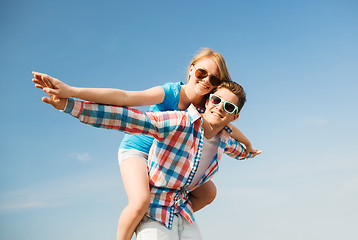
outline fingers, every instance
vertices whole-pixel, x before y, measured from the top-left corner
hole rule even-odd
[[[55,108],[59,110],[63,110],[65,107],[67,101],[66,100],[66,99],[53,100],[52,98],[48,97],[43,97],[42,100],[44,102],[51,105]]]
[[[33,78],[32,81],[37,84],[41,84],[43,82],[35,78]]]
[[[42,85],[36,84],[35,87],[39,89],[43,89],[42,90],[50,95],[50,97],[56,101],[58,101],[59,100],[56,94],[57,94],[57,91],[55,90]]]
[[[45,85],[44,80],[43,82],[42,77],[44,74],[36,72],[32,72],[34,76],[33,82],[34,81],[38,81],[36,82],[42,84],[40,85]]]
[[[36,84],[38,85],[35,85],[35,87],[43,90],[44,92],[48,93],[51,98],[56,101],[59,101],[59,99],[56,94],[57,93],[56,90],[55,90],[51,88],[45,87],[47,86],[40,85]]]
[[[44,86],[43,91],[49,94],[58,95],[58,91],[57,90],[52,88],[45,87]]]
[[[256,148],[254,153],[253,151],[252,158],[262,153],[262,150],[256,150]]]
[[[54,87],[50,80],[49,81],[49,76],[45,75],[42,75],[41,80],[42,78],[42,80],[48,88],[54,88]]]
[[[36,84],[43,85],[41,86],[46,87],[46,85],[42,80],[41,78],[33,78],[32,81]]]
[[[56,106],[56,102],[51,98],[47,97],[43,97],[42,100],[42,101],[55,107],[56,107],[55,104]]]
[[[42,85],[50,88],[54,88],[54,86],[52,82],[53,80],[54,82],[54,78],[53,78],[46,74],[33,71],[32,73],[37,81],[39,81],[35,83],[40,83]]]
[[[44,76],[49,76],[46,74],[37,72],[33,71],[32,70],[32,74],[33,74],[35,78],[40,79]]]
[[[35,72],[37,71],[32,71],[32,74],[35,75],[40,75],[44,73]]]
[[[31,80],[35,83],[35,87],[41,89],[45,92],[47,92],[50,96],[50,97],[56,101],[58,101],[59,100],[57,96],[56,95],[57,92],[54,92],[53,85],[46,79],[46,75],[42,74],[39,74],[35,72],[33,72],[34,76],[39,78],[35,78]],[[43,77],[45,78],[42,78]]]
[[[250,152],[251,154],[252,155],[248,158],[253,158],[262,153],[262,150],[252,149],[254,150]]]
[[[42,101],[48,104],[50,104],[57,108],[58,105],[60,101],[60,99],[56,99],[54,100],[53,98],[49,97],[44,97],[43,96]]]
[[[42,73],[37,72],[33,71],[32,70],[32,74],[33,74],[35,78],[41,77]]]
[[[43,82],[35,78],[31,80],[35,83],[35,87],[37,88],[44,89],[42,88],[46,87]]]

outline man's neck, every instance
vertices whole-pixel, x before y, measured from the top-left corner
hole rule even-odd
[[[203,122],[202,126],[204,131],[204,134],[205,138],[210,139],[219,133],[223,128],[221,127],[214,126],[208,123],[207,122],[203,116],[202,115]]]

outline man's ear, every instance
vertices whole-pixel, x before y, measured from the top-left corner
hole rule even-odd
[[[238,118],[240,114],[238,113],[239,114],[235,114],[232,121],[231,122],[235,121],[236,119],[237,121],[237,117]]]
[[[207,98],[205,104],[205,108],[207,108],[209,103],[209,98]]]

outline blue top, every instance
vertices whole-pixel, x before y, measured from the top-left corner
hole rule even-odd
[[[167,83],[161,86],[166,94],[162,103],[150,106],[149,111],[164,111],[179,110],[178,107],[180,96],[181,86],[184,84],[181,82],[177,82],[173,83]],[[119,149],[135,149],[143,152],[148,153],[153,143],[154,138],[147,135],[132,135],[126,134],[123,139],[120,145]]]

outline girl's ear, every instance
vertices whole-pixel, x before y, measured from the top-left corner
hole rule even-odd
[[[190,77],[193,70],[193,65],[190,65],[188,73],[188,77],[187,82],[189,82]]]

